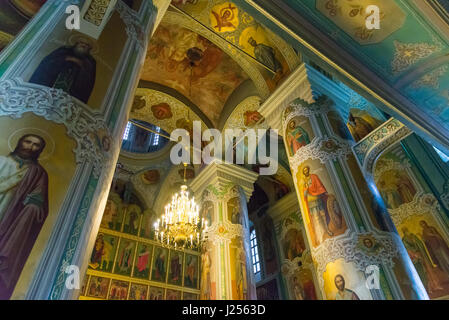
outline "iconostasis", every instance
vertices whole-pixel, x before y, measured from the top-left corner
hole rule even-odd
[[[152,227],[156,217],[152,210],[145,209],[136,196],[130,195],[128,186],[121,181],[115,181],[109,196],[95,244],[91,255],[87,272],[84,278],[80,294],[80,300],[199,300],[199,252],[190,250],[178,251],[163,247],[155,241]]]

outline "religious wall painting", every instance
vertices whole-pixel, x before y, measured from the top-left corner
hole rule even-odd
[[[30,61],[21,77],[29,82],[53,88],[60,89],[94,109],[100,109],[105,100],[108,89],[121,57],[123,49],[128,38],[125,25],[118,12],[114,12],[98,40],[92,38],[76,31],[65,28],[65,17],[59,21],[49,39],[46,46],[39,49]]]
[[[164,300],[164,289],[159,287],[155,287],[151,286],[149,292],[149,300]]]
[[[118,238],[104,233],[99,233],[97,236],[88,266],[90,269],[102,271],[107,272],[112,272],[114,261],[118,243]]]
[[[235,31],[239,25],[239,10],[236,5],[230,2],[225,2],[215,5],[211,10],[210,19],[210,23],[212,27],[215,31],[220,33],[231,32]]]
[[[235,300],[247,300],[251,296],[249,290],[250,272],[252,272],[251,267],[249,263],[249,259],[246,254],[243,241],[241,237],[236,237],[231,240],[230,248],[231,278],[232,298]]]
[[[146,102],[143,96],[139,95],[135,95],[134,98],[133,103],[131,109],[132,112],[137,111],[145,107],[146,106]]]
[[[157,218],[152,210],[148,209],[146,210],[145,210],[142,216],[142,221],[140,229],[140,237],[143,237],[149,239],[153,239],[154,237],[154,223],[156,219]]]
[[[264,122],[265,120],[264,118],[258,111],[254,110],[248,110],[243,114],[244,120],[244,125],[247,127],[253,127],[257,124],[260,124]]]
[[[147,300],[148,288],[150,288],[146,285],[131,283],[130,287],[128,300]]]
[[[109,291],[108,300],[127,300],[129,284],[130,283],[125,281],[115,280],[113,279],[111,283],[110,289]]]
[[[89,275],[85,275],[83,279],[83,281],[80,291],[80,296],[82,296],[86,295],[86,290],[88,286],[90,276]]]
[[[266,216],[265,217],[262,222],[261,227],[261,242],[263,250],[263,254],[265,270],[265,273],[267,276],[275,273],[278,269],[278,265],[273,233],[274,227],[273,223],[270,217]]]
[[[14,121],[9,117],[0,117],[0,125],[4,138],[0,143],[0,253],[2,264],[9,267],[0,269],[0,299],[9,299],[14,291],[21,292],[22,288],[26,288],[51,235],[53,226],[57,218],[75,172],[76,164],[74,150],[76,146],[76,142],[68,137],[65,126],[56,124],[28,112],[21,118]]]
[[[227,209],[228,219],[231,223],[236,224],[244,225],[244,217],[241,208],[240,198],[239,197],[235,197],[227,201]]]
[[[170,250],[169,269],[168,278],[168,282],[169,284],[178,285],[178,286],[182,285],[183,263],[183,253],[178,251]]]
[[[125,209],[125,217],[124,221],[123,232],[126,233],[133,235],[137,235],[138,233],[141,218],[142,214],[141,213],[141,208],[137,205],[133,204],[129,204]]]
[[[163,120],[172,118],[173,116],[170,105],[167,103],[161,103],[151,106],[151,110],[152,112],[154,117],[159,120]]]
[[[142,74],[142,79],[148,81],[155,82],[175,89],[201,108],[204,113],[213,123],[217,123],[225,102],[232,92],[248,77],[236,62],[235,62],[220,49],[207,39],[183,27],[162,22],[157,29],[150,42],[146,59]],[[166,117],[170,114],[163,110],[162,117]]]
[[[179,168],[178,173],[181,179],[192,180],[195,176],[195,171],[193,166],[189,166],[191,167],[187,167],[184,169],[180,169]]]
[[[311,236],[312,244],[315,248],[325,241],[325,240],[342,234],[346,231],[347,227],[341,207],[336,197],[335,192],[326,168],[319,160],[308,160],[297,168],[296,181],[300,195],[304,214],[305,223]]]
[[[449,296],[449,247],[447,239],[443,234],[440,228],[433,218],[431,212],[425,214],[413,216],[402,222],[398,229],[400,236],[416,270],[430,298],[435,299]]]
[[[354,264],[349,262],[345,262],[343,258],[342,258],[327,264],[324,274],[323,272],[325,300],[373,300],[370,292],[366,285],[366,281],[364,273],[358,270]]]
[[[145,243],[139,243],[137,247],[136,258],[135,265],[134,263],[134,268],[133,277],[135,277],[145,279],[149,279],[151,260],[153,248],[153,246],[149,244]]]
[[[284,238],[282,240],[282,246],[284,258],[292,261],[297,258],[301,258],[306,248],[303,235],[301,230],[296,228],[290,228],[285,234]]]
[[[110,192],[108,198],[101,222],[100,227],[112,230],[120,231],[122,222],[123,214],[122,201],[119,195],[113,192]]]
[[[92,276],[91,276],[87,292],[87,296],[100,299],[106,299],[110,282],[111,279],[102,277]]]
[[[6,47],[25,26],[30,20],[39,10],[41,6],[45,4],[46,0],[5,0],[0,2],[0,52]]]
[[[210,227],[214,221],[214,203],[211,201],[204,201],[201,208],[201,218],[205,220],[206,223],[207,221],[207,226],[209,226]]]
[[[285,59],[281,53],[271,41],[263,27],[256,23],[244,29],[238,37],[238,46],[249,55],[258,61],[262,66],[259,68],[265,79],[270,89],[273,90],[284,76],[289,73],[289,68]]]
[[[359,236],[357,246],[358,250],[359,250],[370,256],[375,256],[381,254],[381,252],[384,248],[383,247],[376,239],[372,234],[365,234],[367,235],[363,235]]]
[[[364,110],[356,109],[351,109],[350,112],[348,121],[347,126],[352,136],[356,142],[360,141],[381,125],[383,121],[380,120],[374,117]]]
[[[201,265],[200,288],[200,300],[215,300],[215,283],[211,280],[214,279],[215,271],[213,256],[213,247],[212,243],[204,242],[201,249]]]
[[[129,276],[131,275],[134,256],[136,246],[136,242],[125,238],[121,238],[120,242],[116,261],[115,265],[114,272],[121,275]]]
[[[314,137],[312,128],[311,128],[309,120],[304,117],[293,117],[287,124],[285,135],[285,142],[289,151],[288,154],[291,157],[295,155],[298,150],[307,145],[311,142]]]
[[[155,169],[149,169],[151,170],[146,170],[141,176],[143,183],[147,185],[154,185],[160,182],[160,174],[159,170]]]
[[[166,296],[165,300],[181,300],[181,291],[169,289],[168,288],[166,292]]]
[[[185,256],[184,285],[186,287],[197,289],[199,283],[198,279],[199,273],[199,263],[198,256],[187,254]]]
[[[401,205],[412,202],[414,198],[417,193],[417,189],[414,184],[407,170],[391,169],[392,170],[387,170],[382,173],[377,180],[376,184],[383,199],[388,209],[398,209]],[[376,170],[381,168],[382,163],[381,163],[376,166]]]
[[[347,140],[352,140],[353,138],[350,131],[349,130],[348,125],[345,124],[342,118],[342,117],[338,111],[333,110],[329,112],[328,111],[327,117],[328,115],[329,122],[333,131],[336,135],[342,139]]]
[[[280,300],[279,295],[278,285],[276,279],[274,279],[270,281],[261,285],[257,286],[256,291],[257,296],[257,300]]]
[[[288,279],[289,291],[290,298],[293,300],[317,300],[316,289],[314,283],[312,272],[309,268],[301,267],[292,274]]]
[[[361,45],[368,45],[382,42],[393,33],[402,27],[406,19],[407,15],[395,1],[369,0],[339,1],[331,0],[316,0],[316,9],[334,23],[338,28],[342,30]],[[366,24],[367,18],[372,14],[365,12],[369,5],[374,5],[379,8],[380,22],[384,27],[378,29],[369,29]]]
[[[183,295],[183,300],[199,300],[198,294],[191,293],[187,292],[184,292]]]
[[[155,281],[164,282],[166,281],[167,272],[168,264],[169,264],[168,249],[159,247],[155,247],[154,251],[154,255],[152,265],[152,271],[151,280]]]

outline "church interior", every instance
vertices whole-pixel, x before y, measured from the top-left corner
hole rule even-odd
[[[447,0],[299,0],[126,0],[6,0],[0,2],[0,240],[0,300],[449,300],[449,6]],[[216,136],[238,132],[222,154],[214,149],[212,162],[204,159],[210,141],[219,143]],[[177,132],[183,132],[187,147],[179,148]],[[258,140],[245,139],[245,133],[258,132]],[[176,163],[173,159],[186,152],[187,156]],[[211,140],[203,139],[210,131],[216,134]],[[196,152],[204,155],[194,162]],[[204,137],[196,142],[197,131]],[[237,162],[239,150],[245,155]]]

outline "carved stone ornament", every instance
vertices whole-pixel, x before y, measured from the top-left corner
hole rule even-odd
[[[301,99],[297,99],[291,102],[288,107],[284,110],[283,119],[284,126],[284,130],[287,123],[293,118],[299,116],[310,117],[314,115],[321,114],[325,114],[332,110],[332,107],[335,103],[326,96],[322,96],[317,99],[317,101],[311,104]]]
[[[217,222],[213,223],[211,227],[209,227],[207,232],[205,236],[207,240],[215,244],[219,244],[221,242],[231,241],[233,239],[237,237],[246,237],[246,233],[247,233],[245,229],[242,225],[238,224],[232,224],[226,220],[223,222]]]
[[[403,222],[410,218],[414,217],[427,215],[431,212],[433,215],[437,214],[436,211],[438,211],[440,207],[437,200],[433,194],[425,194],[419,191],[414,197],[413,201],[403,204],[395,209],[387,209],[390,215],[393,222],[396,226],[400,226]]]
[[[312,248],[312,256],[317,268],[317,273],[319,276],[320,286],[324,287],[324,281],[322,277],[326,269],[327,264],[342,258],[347,262],[352,262],[358,270],[364,272],[369,265],[383,265],[393,267],[394,265],[393,259],[398,256],[397,241],[401,239],[394,239],[395,235],[391,233],[385,232],[375,234],[371,233],[362,234],[348,231],[344,235],[325,240],[318,248]],[[375,240],[376,250],[372,253],[360,247],[359,237],[369,237]]]
[[[318,159],[324,164],[335,160],[339,158],[345,158],[352,153],[351,147],[348,143],[332,138],[327,138],[323,139],[315,137],[310,144],[300,148],[294,156],[289,158],[290,164],[293,171],[297,170],[298,167],[307,160],[314,160]],[[293,176],[295,176],[297,172],[293,172]]]
[[[358,161],[363,169],[364,173],[372,174],[376,160],[380,155],[383,152],[389,147],[399,142],[413,133],[413,132],[400,122],[392,117],[391,119],[386,122],[368,135],[353,147],[354,152]]]
[[[26,112],[31,112],[36,115],[58,124],[63,124],[67,130],[67,135],[76,141],[77,145],[74,151],[77,163],[89,162],[93,164],[93,172],[96,177],[99,176],[106,161],[107,163],[109,147],[104,141],[107,140],[110,144],[112,140],[109,131],[102,117],[91,113],[79,102],[66,93],[61,90],[24,82],[20,78],[0,80],[0,116],[8,116],[14,119],[20,119]]]

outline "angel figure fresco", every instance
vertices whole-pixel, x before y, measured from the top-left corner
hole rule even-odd
[[[230,3],[228,7],[222,8],[219,13],[218,13],[213,10],[212,11],[217,23],[214,27],[216,30],[217,28],[220,33],[222,30],[222,28],[230,27],[231,28],[236,28],[236,27],[232,22],[232,21],[235,17],[235,13],[234,11],[238,9]]]

